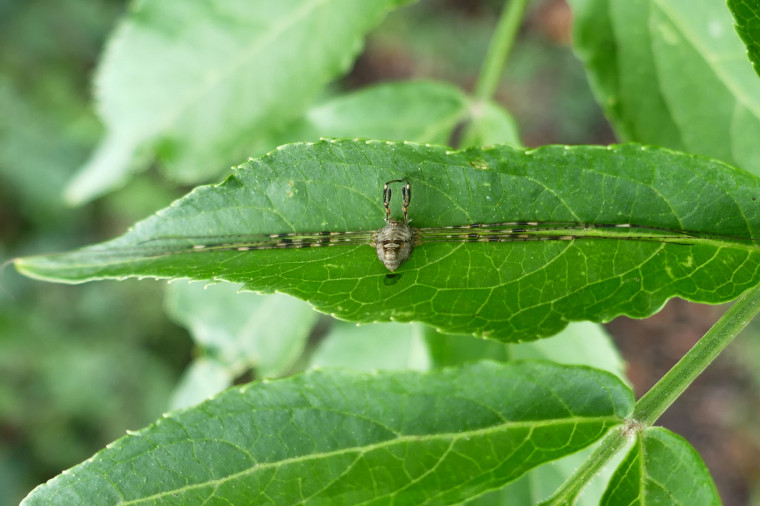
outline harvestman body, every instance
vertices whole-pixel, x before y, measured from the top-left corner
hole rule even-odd
[[[393,180],[385,183],[383,190],[383,201],[386,213],[385,221],[386,225],[373,235],[371,245],[375,247],[379,260],[392,272],[408,259],[418,242],[419,234],[417,230],[409,226],[408,212],[411,196],[411,189],[408,181],[402,188],[403,212],[403,222],[391,218],[390,203],[392,194],[389,184],[406,181],[398,180]]]

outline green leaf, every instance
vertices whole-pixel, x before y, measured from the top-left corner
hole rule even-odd
[[[522,146],[518,127],[511,115],[498,104],[491,102],[485,102],[476,106],[472,106],[471,122],[465,130],[465,133],[460,143],[460,147],[468,147],[489,146],[497,144],[511,144],[515,146]]]
[[[486,340],[468,335],[443,334],[428,327],[425,333],[426,342],[433,367],[444,367],[464,364],[486,359],[505,362],[511,359],[510,348],[507,344],[491,340]]]
[[[120,183],[135,166],[146,162],[135,161],[134,154],[156,149],[171,177],[187,182],[205,181],[251,153],[251,139],[269,132],[297,118],[330,80],[347,70],[360,49],[366,33],[381,21],[388,11],[408,0],[368,0],[358,3],[353,0],[270,0],[254,3],[244,0],[216,0],[201,2],[168,0],[136,2],[117,30],[97,71],[98,110],[109,131],[99,148],[65,192],[71,202],[82,202]]]
[[[194,360],[184,372],[171,398],[170,405],[171,410],[179,409],[195,405],[202,401],[210,398],[232,385],[235,377],[229,367],[217,360],[206,357],[201,357]]]
[[[653,504],[720,505],[721,502],[714,484],[707,469],[696,450],[683,438],[663,428],[651,427],[639,434],[634,445],[613,476],[600,504],[607,505],[634,504]]]
[[[586,66],[592,87],[622,139],[655,144],[721,159],[755,173],[760,170],[760,116],[760,83],[743,55],[746,51],[733,29],[730,15],[722,2],[710,0],[631,0],[623,2],[607,0],[571,0],[575,22],[574,31],[575,49]]]
[[[506,360],[509,354],[519,358],[542,358],[565,364],[582,364],[610,371],[626,382],[623,372],[624,364],[613,343],[600,326],[584,322],[572,324],[558,335],[539,341],[510,345],[459,335],[441,335],[429,328],[424,332],[430,354],[420,347],[420,327],[415,325],[387,324],[375,324],[357,327],[347,324],[336,325],[320,344],[312,359],[312,366],[338,366],[358,370],[396,369],[403,366],[414,369],[426,369],[430,367],[431,358],[435,358],[435,366],[440,367],[443,363],[462,364],[483,357]],[[505,487],[467,502],[472,505],[509,504],[532,504],[548,496],[573,473],[589,454],[589,450],[585,450],[533,469]],[[615,467],[606,466],[603,476],[596,476],[591,484],[584,488],[583,495],[578,504],[597,504]]]
[[[177,322],[187,327],[196,343],[208,354],[228,369],[233,378],[253,367],[259,377],[273,377],[285,374],[297,360],[316,321],[317,315],[308,304],[283,294],[264,296],[252,293],[239,293],[241,286],[237,284],[221,283],[204,286],[198,283],[173,283],[169,286],[167,302],[169,313]]]
[[[733,15],[735,23],[736,30],[746,46],[749,59],[751,61],[756,73],[760,76],[760,5],[757,1],[751,0],[727,0],[727,4]]]
[[[475,107],[461,90],[448,84],[428,81],[403,81],[374,85],[357,91],[334,97],[311,107],[304,116],[267,136],[256,138],[254,153],[263,154],[276,146],[294,142],[316,140],[323,137],[357,137],[449,145],[452,141],[452,134],[458,126],[471,121],[475,132],[462,141],[466,146],[485,145],[505,142],[519,145],[516,125],[510,116],[495,104],[489,103]]]
[[[559,334],[550,338],[529,342],[510,345],[511,356],[515,359],[540,359],[568,365],[585,365],[607,371],[618,376],[622,381],[627,381],[625,373],[625,364],[616,346],[602,326],[586,322],[577,322],[570,325]]]
[[[430,368],[431,362],[424,338],[424,328],[418,325],[397,323],[371,324],[358,327],[354,324],[334,322],[330,331],[320,343],[310,360],[310,368],[329,367],[343,367],[355,370],[371,371],[400,369],[415,370],[426,370]]]
[[[321,137],[360,137],[377,139],[439,144],[446,145],[450,143],[450,136],[458,124],[468,119],[470,112],[469,98],[456,87],[443,83],[423,81],[409,81],[380,84],[333,98],[310,108],[303,119],[287,128],[285,135],[267,143],[267,149],[290,142],[306,140],[317,140]]]
[[[317,371],[283,380],[256,383],[227,392],[194,408],[170,414],[154,425],[116,441],[95,456],[33,491],[24,504],[87,504],[122,501],[195,503],[214,500],[235,504],[275,501],[283,505],[309,501],[337,504],[359,504],[384,498],[405,504],[455,503],[509,482],[535,466],[586,447],[631,413],[633,393],[611,374],[586,368],[527,362],[507,365],[488,363],[425,373],[403,372],[369,374],[340,371]]]
[[[318,309],[352,321],[421,321],[452,333],[471,333],[503,340],[525,340],[557,333],[571,320],[607,321],[621,314],[642,318],[659,309],[670,296],[711,303],[729,301],[760,280],[760,254],[754,241],[760,238],[759,179],[715,161],[637,145],[610,147],[549,147],[526,151],[506,146],[453,152],[441,147],[371,141],[342,140],[285,146],[267,156],[246,163],[220,185],[200,187],[116,240],[73,252],[16,259],[17,269],[31,277],[68,282],[135,276],[230,280],[252,290],[285,292],[307,300]],[[532,220],[592,223],[630,223],[690,231],[690,235],[671,244],[645,239],[653,233],[608,228],[596,231],[600,238],[569,241],[436,243],[419,245],[405,264],[391,276],[377,258],[373,247],[359,245],[256,251],[210,251],[192,246],[245,241],[243,235],[295,232],[375,230],[383,225],[382,182],[403,176],[413,183],[412,225],[426,227]]]
[[[493,347],[499,346],[508,349],[514,359],[537,358],[562,364],[585,365],[613,373],[623,381],[627,381],[624,372],[624,362],[611,339],[600,325],[583,322],[571,324],[558,335],[537,341],[508,345],[461,336],[436,336],[429,341],[432,348],[436,343],[456,340],[462,343],[480,344],[482,349],[489,345]],[[517,480],[498,490],[468,502],[467,505],[478,506],[513,504],[536,504],[553,493],[559,486],[567,480],[592,452],[593,447],[543,465],[525,474]],[[576,501],[574,506],[598,505],[614,469],[614,465],[608,465],[585,486],[582,493]],[[458,350],[468,351],[463,345]],[[617,460],[622,460],[622,453]]]

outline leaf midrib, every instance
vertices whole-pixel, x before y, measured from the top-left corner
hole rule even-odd
[[[156,130],[160,132],[168,131],[191,106],[202,96],[220,84],[229,80],[236,74],[237,69],[243,67],[253,60],[260,51],[275,38],[288,30],[314,11],[321,5],[336,0],[311,0],[302,4],[302,6],[287,17],[285,22],[270,24],[267,30],[263,31],[261,37],[255,39],[251,45],[240,52],[241,56],[230,61],[229,65],[220,67],[220,71],[214,73],[212,79],[199,79],[199,86],[188,91],[184,96],[175,102],[176,106],[167,108],[164,120]]]
[[[492,433],[524,428],[530,429],[530,432],[539,427],[560,427],[568,425],[590,425],[597,424],[601,426],[609,424],[608,428],[620,424],[624,421],[620,417],[613,415],[596,417],[569,417],[562,420],[510,422],[484,428],[463,432],[456,432],[427,435],[417,435],[413,434],[405,435],[377,443],[359,446],[347,447],[332,451],[322,452],[254,465],[250,468],[219,479],[206,481],[169,490],[137,499],[124,501],[120,504],[137,504],[179,494],[212,485],[217,488],[221,485],[232,480],[269,468],[281,467],[290,464],[329,458],[342,455],[356,453],[358,457],[373,450],[389,447],[397,444],[412,443],[423,441],[447,440],[452,444],[459,440],[488,435]],[[338,475],[332,482],[340,478]]]

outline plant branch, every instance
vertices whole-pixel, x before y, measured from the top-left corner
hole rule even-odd
[[[744,293],[698,342],[636,403],[632,418],[644,426],[652,425],[673,402],[677,399],[694,380],[731,342],[740,332],[760,311],[760,286],[756,286]]]
[[[508,0],[504,6],[483,64],[474,93],[475,98],[479,101],[484,101],[492,97],[497,87],[522,18],[526,6],[529,0]]]
[[[697,343],[643,397],[636,403],[631,420],[625,426],[616,429],[607,434],[597,448],[583,463],[542,506],[572,504],[579,493],[585,486],[625,444],[629,438],[652,425],[662,414],[686,389],[694,380],[728,345],[740,332],[760,311],[760,284],[745,292]]]
[[[540,506],[558,506],[574,504],[575,499],[588,482],[603,468],[612,457],[624,447],[629,439],[627,432],[623,427],[616,427],[605,436],[595,449],[563,484],[556,490],[552,496],[545,501],[540,503]]]

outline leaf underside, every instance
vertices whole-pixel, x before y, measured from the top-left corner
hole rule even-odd
[[[759,183],[756,177],[713,160],[633,144],[610,147],[552,146],[528,151],[505,146],[454,152],[443,147],[347,139],[288,145],[244,164],[221,184],[201,187],[136,226],[118,239],[73,252],[16,259],[17,269],[31,276],[55,281],[78,282],[106,278],[141,277],[215,279],[244,283],[248,290],[285,292],[306,300],[322,311],[351,321],[421,321],[452,333],[470,333],[509,342],[555,334],[571,320],[607,321],[621,314],[642,318],[658,310],[668,298],[676,296],[708,304],[729,301],[760,280],[760,255],[755,243],[760,236]],[[628,223],[690,231],[689,241],[679,244],[607,238],[540,242],[423,244],[415,248],[410,259],[391,275],[368,244],[282,250],[194,252],[168,255],[161,252],[162,244],[175,243],[177,237],[196,237],[196,243],[223,242],[231,236],[296,232],[377,230],[383,224],[382,185],[386,180],[407,177],[413,188],[409,214],[415,228],[531,220],[608,224]],[[397,196],[392,208],[399,215]]]

